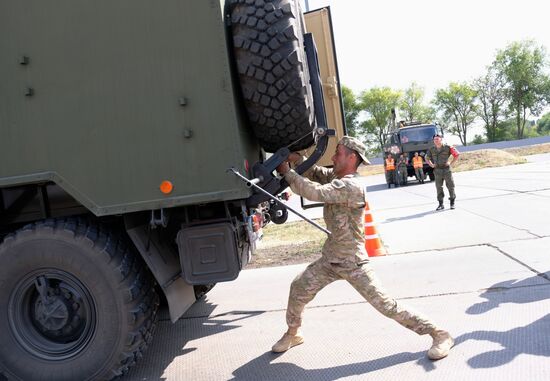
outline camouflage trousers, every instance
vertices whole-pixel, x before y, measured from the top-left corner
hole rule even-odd
[[[406,184],[407,182],[408,174],[407,167],[404,167],[402,166],[398,168],[398,182],[402,185]]]
[[[430,333],[437,328],[435,324],[426,318],[410,310],[406,309],[394,299],[386,294],[374,272],[368,263],[361,265],[354,263],[331,263],[322,258],[310,264],[301,274],[294,279],[291,286],[286,317],[287,325],[293,328],[300,327],[302,323],[302,317],[305,306],[312,300],[319,291],[332,282],[343,279],[350,283],[376,310],[407,328],[421,335]]]
[[[424,173],[423,168],[415,168],[415,174],[416,178],[420,181],[424,180]]]
[[[433,172],[435,177],[435,183],[437,194],[437,198],[439,203],[443,203],[444,198],[443,183],[444,181],[449,192],[449,200],[454,201],[456,197],[455,192],[455,187],[453,178],[451,170],[448,168],[435,168]]]

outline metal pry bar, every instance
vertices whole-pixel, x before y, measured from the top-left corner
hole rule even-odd
[[[238,177],[245,182],[247,187],[253,187],[257,190],[264,194],[279,204],[283,206],[309,223],[314,226],[328,235],[331,235],[331,232],[292,208],[262,188],[255,184],[261,180],[254,179],[249,179],[240,174],[238,171],[233,168],[229,168],[228,170],[234,173]]]

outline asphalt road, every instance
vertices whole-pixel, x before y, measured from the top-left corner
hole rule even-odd
[[[339,281],[322,290],[306,309],[304,325],[305,343],[281,355],[271,354],[270,347],[285,331],[285,310],[289,284],[305,265],[246,270],[235,281],[219,284],[202,300],[198,302],[175,324],[170,323],[167,311],[162,311],[155,339],[143,358],[123,380],[191,380],[195,381],[228,380],[272,381],[287,380],[511,380],[545,381],[550,379],[550,155],[537,155],[524,165],[485,169],[455,174],[457,189],[457,209],[435,212],[435,190],[432,182],[387,190],[381,175],[365,178],[369,193],[369,202],[380,234],[391,255],[373,258],[372,263],[389,292],[401,302],[428,315],[456,337],[456,345],[448,358],[435,362],[427,360],[425,353],[431,343],[428,337],[418,336],[379,314],[346,283]]]

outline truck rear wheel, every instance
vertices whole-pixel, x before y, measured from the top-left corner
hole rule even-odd
[[[99,226],[77,219],[45,221],[29,225],[6,237],[0,248],[0,328],[3,334],[0,349],[0,371],[5,371],[10,379],[33,380],[108,380],[124,374],[141,354],[151,340],[159,301],[151,275],[141,262],[141,258],[133,253],[121,237],[102,230]]]
[[[314,112],[308,67],[303,43],[304,23],[298,0],[231,0],[230,7],[234,53],[244,102],[252,128],[261,145],[266,151],[273,152],[305,136],[306,137],[290,147],[291,150],[300,150],[313,145]]]

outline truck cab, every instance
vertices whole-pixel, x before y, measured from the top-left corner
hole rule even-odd
[[[436,133],[443,134],[441,127],[437,123],[405,122],[401,121],[397,129],[386,135],[386,143],[384,146],[384,157],[390,152],[396,158],[404,152],[409,161],[407,172],[408,177],[415,177],[414,169],[412,165],[412,158],[417,151],[424,159],[428,149],[434,146],[433,137]],[[424,162],[424,172],[432,181],[434,177],[432,168]]]

